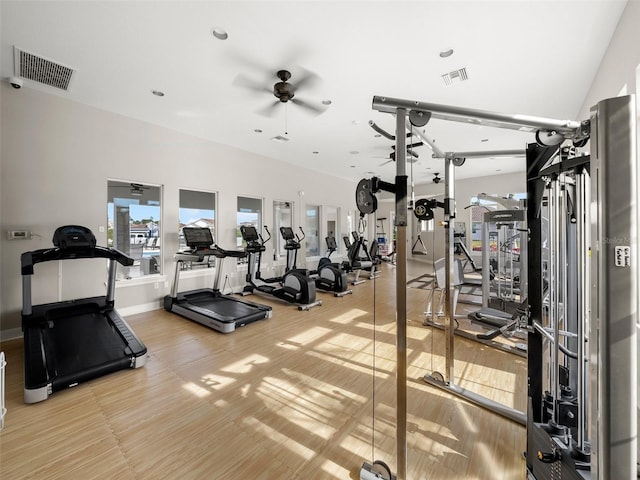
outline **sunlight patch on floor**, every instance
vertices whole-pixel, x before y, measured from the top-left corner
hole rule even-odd
[[[261,355],[253,354],[248,356],[243,359],[239,360],[220,369],[222,371],[233,373],[249,373],[256,365],[268,363],[270,360],[269,358]]]
[[[278,444],[286,446],[289,450],[306,460],[311,460],[317,455],[315,451],[301,444],[290,437],[281,433],[277,430],[261,421],[253,417],[242,419],[242,423],[251,427],[257,432],[262,434],[266,437],[276,441]]]
[[[199,386],[192,382],[185,383],[182,387],[186,390],[200,398],[203,398],[209,395],[211,392],[208,390]]]
[[[236,379],[231,377],[213,374],[208,374],[201,377],[201,381],[208,387],[215,390],[220,390],[230,385],[236,381]]]
[[[365,311],[360,309],[352,309],[340,315],[333,317],[328,321],[341,324],[348,324],[359,317],[369,314]]]

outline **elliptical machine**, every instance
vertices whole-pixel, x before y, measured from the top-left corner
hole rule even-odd
[[[242,294],[247,295],[258,292],[270,295],[293,304],[297,304],[299,310],[308,310],[313,307],[322,305],[322,301],[316,300],[316,293],[315,284],[306,270],[295,269],[285,272],[284,276],[269,278],[262,278],[260,269],[262,254],[266,249],[265,244],[272,238],[267,226],[264,227],[268,237],[265,241],[253,225],[242,225],[240,229],[242,237],[246,244],[245,250],[248,257],[248,271],[246,277],[247,283],[244,288]]]
[[[340,267],[340,265],[333,263],[328,257],[324,257],[319,260],[317,270],[302,270],[308,273],[315,282],[316,289],[326,292],[333,293],[335,297],[341,297],[352,293],[352,290],[348,289],[347,275]],[[303,237],[300,237],[294,233],[292,227],[280,227],[280,232],[285,242],[284,248],[287,252],[287,259],[286,272],[298,270],[296,265],[297,259],[297,252],[300,248],[300,242],[306,237],[303,229],[299,227]]]

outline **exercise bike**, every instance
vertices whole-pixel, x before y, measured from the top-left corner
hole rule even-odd
[[[272,238],[267,226],[264,227],[268,237],[265,241],[253,225],[242,225],[240,229],[242,237],[246,244],[245,248],[248,258],[248,271],[246,277],[247,282],[241,295],[248,295],[256,292],[270,295],[290,303],[297,304],[299,310],[308,310],[313,307],[322,305],[322,301],[316,300],[315,282],[310,278],[308,270],[294,269],[287,272],[282,276],[270,278],[262,278],[260,269],[262,254],[266,249],[265,244]]]
[[[333,293],[335,297],[342,297],[353,292],[347,288],[348,285],[346,272],[341,269],[339,264],[334,264],[328,257],[324,257],[319,260],[317,269],[308,271],[309,274],[315,282],[316,289],[325,292]],[[297,270],[297,252],[300,248],[300,243],[306,237],[303,229],[299,227],[303,237],[300,237],[294,233],[292,227],[280,227],[280,232],[285,243],[284,247],[287,252],[287,259],[286,272]]]

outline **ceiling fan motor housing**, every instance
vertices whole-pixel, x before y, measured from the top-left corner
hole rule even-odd
[[[292,85],[288,83],[283,81],[284,82],[279,82],[275,84],[273,90],[274,96],[280,100],[280,102],[286,102],[294,97],[294,89]]]

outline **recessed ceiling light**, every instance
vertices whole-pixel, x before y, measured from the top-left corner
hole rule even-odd
[[[152,94],[156,96],[161,97],[165,96],[164,92],[157,90],[152,90]]]
[[[481,142],[488,142],[489,139],[485,138],[486,139],[481,139]]]
[[[315,154],[319,154],[319,152],[318,151],[314,151],[311,153]]]
[[[328,99],[324,99],[326,100],[322,100],[321,102],[323,105],[327,105],[327,106],[332,104],[332,101]]]
[[[381,134],[374,134],[374,137],[377,138],[381,137]]]
[[[254,129],[254,132],[257,133],[261,133],[264,131],[261,129]]]
[[[357,166],[355,165],[350,165],[350,168],[354,168]]]
[[[359,151],[353,150],[349,152],[350,154],[355,155],[360,153]]]
[[[211,31],[212,35],[216,38],[220,40],[225,40],[229,37],[228,36],[227,32],[223,29],[219,27],[214,27]]]
[[[439,56],[442,58],[446,58],[451,56],[454,52],[454,50],[453,49],[450,49],[439,52]]]
[[[496,173],[497,172],[503,171],[500,169],[496,169]]]
[[[358,119],[354,120],[353,119],[352,124],[357,125],[361,124],[360,123],[360,120],[356,120]]]

